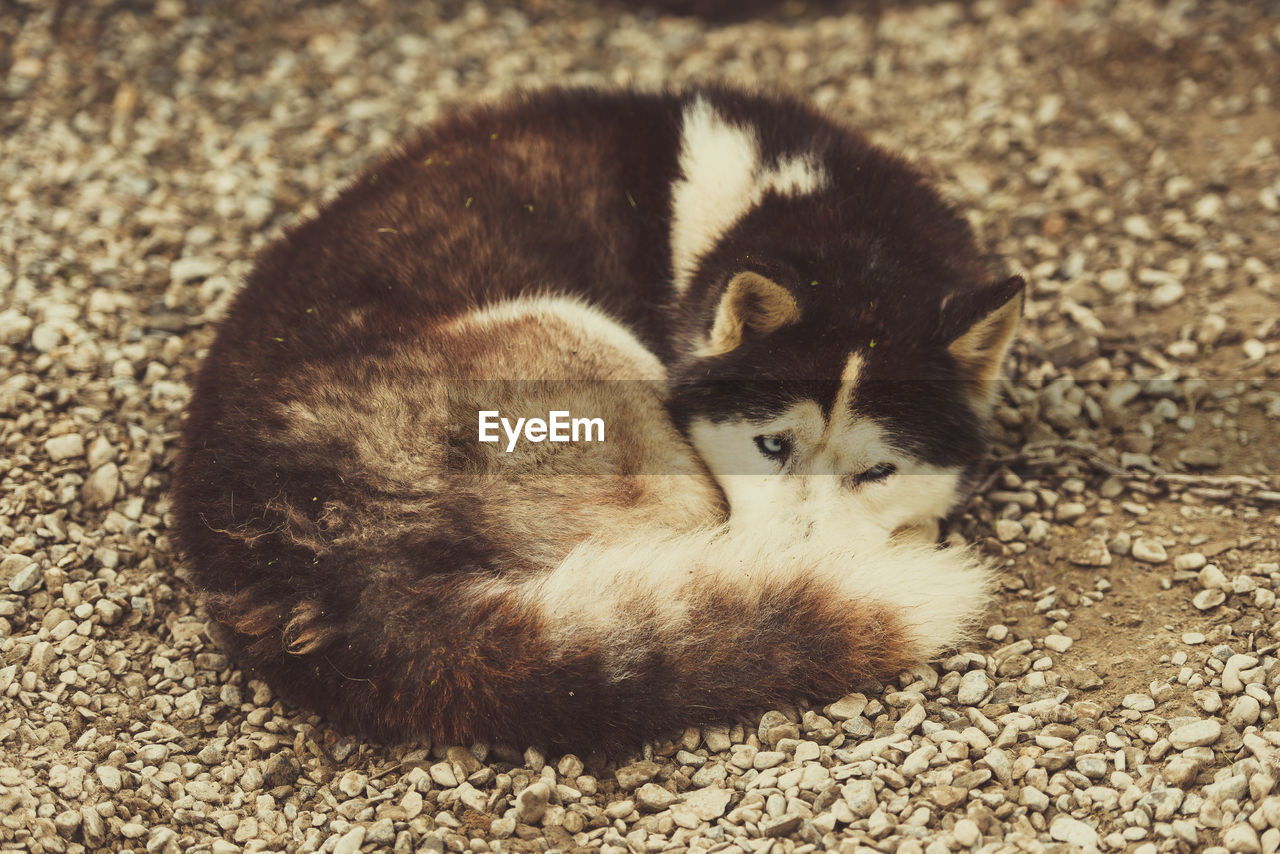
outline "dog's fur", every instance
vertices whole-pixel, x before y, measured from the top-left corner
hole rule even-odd
[[[554,91],[448,118],[355,182],[320,214],[265,251],[222,325],[197,382],[176,477],[177,533],[210,608],[240,656],[285,694],[372,735],[615,747],[659,730],[811,697],[829,697],[889,675],[953,642],[984,600],[986,569],[972,554],[908,534],[953,510],[980,459],[994,381],[1020,312],[1022,281],[997,277],[963,222],[908,165],[794,101],[716,89],[677,95]],[[473,440],[479,409],[527,415],[562,409],[602,417],[611,430],[604,444],[501,447]]]

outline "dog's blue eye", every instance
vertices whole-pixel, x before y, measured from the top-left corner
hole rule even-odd
[[[785,438],[778,436],[757,436],[754,441],[761,453],[770,459],[779,460],[785,460],[791,454],[791,442]]]
[[[897,470],[896,465],[889,463],[882,463],[871,467],[856,476],[856,481],[859,484],[872,483],[882,481],[893,475]]]

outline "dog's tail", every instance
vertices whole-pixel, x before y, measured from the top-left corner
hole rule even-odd
[[[724,528],[688,534],[654,532],[617,543],[584,542],[551,572],[425,573],[395,568],[381,577],[401,586],[396,596],[360,597],[345,603],[309,601],[268,615],[259,594],[248,597],[258,610],[256,622],[228,596],[211,603],[248,643],[250,658],[308,702],[343,722],[385,738],[427,737],[450,742],[484,739],[519,745],[620,747],[671,729],[812,698],[835,698],[861,684],[884,679],[954,643],[983,605],[989,580],[986,565],[969,550],[892,543],[859,549],[819,538],[781,539],[772,530],[736,531]],[[285,628],[250,638],[249,622]]]

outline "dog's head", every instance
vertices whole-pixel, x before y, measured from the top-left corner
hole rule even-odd
[[[749,269],[729,276],[708,316],[701,342],[678,376],[672,405],[678,421],[722,487],[736,521],[792,519],[803,524],[834,522],[843,530],[875,537],[906,527],[926,525],[954,510],[968,476],[982,456],[999,370],[1021,314],[1024,283],[1016,277],[977,289],[945,292],[928,303],[863,306],[854,312],[824,299],[807,299],[794,275],[789,279]]]

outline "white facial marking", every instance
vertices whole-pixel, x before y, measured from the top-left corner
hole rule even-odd
[[[832,528],[843,531],[852,542],[881,542],[901,527],[920,526],[949,513],[957,497],[961,471],[932,465],[894,447],[882,425],[852,409],[853,395],[866,367],[862,357],[853,353],[844,364],[834,406],[826,415],[815,401],[801,400],[767,422],[740,419],[718,422],[695,420],[688,429],[691,441],[723,489],[729,502],[731,523],[746,526],[766,524],[783,518],[800,527]],[[784,460],[761,452],[757,438],[780,437],[789,449]],[[874,469],[890,473],[866,478],[860,477]]]
[[[827,183],[825,171],[810,156],[783,157],[775,166],[765,167],[761,162],[758,140],[751,129],[728,123],[707,100],[699,96],[684,111],[679,161],[681,176],[673,186],[671,245],[676,293],[682,295],[686,291],[702,256],[712,249],[725,233],[770,191],[792,196],[812,193]]]

